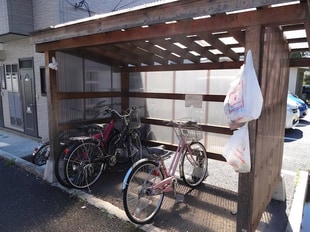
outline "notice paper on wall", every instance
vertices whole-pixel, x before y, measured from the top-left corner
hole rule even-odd
[[[189,107],[193,106],[195,108],[202,108],[202,95],[196,94],[186,94],[185,97],[185,107]]]

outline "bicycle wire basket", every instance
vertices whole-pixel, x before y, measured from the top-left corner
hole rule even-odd
[[[136,109],[132,111],[130,115],[130,129],[137,129],[141,127],[141,122],[140,118],[139,111],[140,110]]]
[[[183,137],[185,138],[186,142],[190,142],[199,141],[202,139],[203,139],[203,133],[200,129],[200,127],[197,122],[197,120],[193,120],[192,118],[184,118],[180,120],[175,121],[178,123],[178,126],[174,128],[176,134],[179,140]]]

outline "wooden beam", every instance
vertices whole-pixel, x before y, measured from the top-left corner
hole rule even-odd
[[[309,17],[310,13],[310,0],[307,0],[307,7],[308,5],[306,13],[306,19],[304,23],[305,28],[307,37],[308,47],[308,51],[310,51],[310,15]]]
[[[165,58],[167,62],[166,64],[170,63],[168,62],[170,61],[177,64],[181,64],[183,61],[182,59],[171,54],[169,51],[165,50],[162,49],[158,47],[150,41],[137,41],[132,43],[135,44],[135,45],[145,49],[153,53],[154,54],[159,56]]]
[[[196,20],[191,19],[171,24],[158,24],[145,28],[134,28],[123,31],[117,30],[103,33],[96,29],[96,34],[92,34],[91,30],[85,29],[79,24],[68,27],[62,27],[35,34],[31,38],[33,44],[36,44],[36,52],[43,52],[46,50],[60,50],[68,48],[72,48],[89,46],[93,46],[123,42],[136,41],[140,40],[161,39],[177,35],[190,35],[201,32],[214,32],[239,29],[243,29],[247,27],[259,25],[272,26],[303,23],[305,19],[305,9],[306,5],[303,3],[299,4],[273,8],[269,8],[248,12],[226,15],[220,15],[214,17]],[[97,26],[98,22],[92,22]],[[74,32],[69,33],[72,29]],[[80,34],[76,32],[80,30]]]
[[[308,58],[294,58],[290,59],[290,67],[310,67],[310,59]]]
[[[54,94],[54,98],[59,99],[57,100],[68,99],[77,99],[94,98],[101,98],[116,97],[120,97],[121,93],[119,92],[59,92],[56,94]]]
[[[237,0],[233,1],[221,0],[180,0],[175,2],[159,5],[147,8],[142,8],[138,10],[130,11],[121,14],[115,13],[97,16],[84,20],[80,20],[75,23],[71,22],[49,28],[32,33],[31,40],[31,44],[37,44],[49,42],[94,34],[103,33],[114,31],[118,31],[135,27],[158,24],[176,20],[190,19],[201,16],[212,15],[245,9],[254,8],[280,3],[292,2],[289,0],[275,0],[253,1],[249,1]],[[224,25],[228,27],[228,23]]]
[[[200,57],[205,57],[214,62],[218,62],[219,60],[218,56],[215,55],[208,50],[209,49],[204,48],[196,43],[195,40],[199,39],[198,38],[197,36],[193,37],[177,36],[173,38],[175,39],[175,40],[183,44],[189,48],[189,49],[198,53],[202,56]]]
[[[210,44],[216,49],[217,49],[223,53],[226,56],[230,58],[234,61],[239,61],[239,55],[234,52],[230,49],[222,42],[214,36],[211,34],[207,32],[200,32],[199,35],[200,37]]]
[[[151,98],[162,99],[181,100],[185,100],[186,94],[170,93],[154,93],[136,92],[129,92],[126,96],[126,97],[143,98]],[[224,102],[225,96],[226,95],[203,95],[203,101],[222,102]]]
[[[236,61],[232,62],[221,62],[209,63],[189,64],[180,64],[162,65],[150,66],[130,67],[126,67],[122,68],[122,70],[130,72],[142,72],[163,71],[169,71],[190,70],[205,70],[226,69],[238,69],[242,66],[243,62],[241,61]]]
[[[200,58],[195,56],[189,52],[187,48],[183,49],[174,44],[175,43],[179,41],[175,41],[171,38],[167,39],[163,38],[164,39],[150,39],[151,42],[160,46],[168,50],[169,52],[177,54],[176,56],[180,58],[187,59],[194,63],[200,63]],[[184,60],[183,61],[184,63]]]
[[[128,95],[129,91],[129,73],[127,72],[122,71],[121,74],[121,106],[123,112],[129,108],[129,99]]]

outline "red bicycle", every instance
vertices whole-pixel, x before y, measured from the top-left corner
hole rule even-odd
[[[128,113],[122,115],[112,109],[107,110],[111,114],[112,120],[104,128],[102,132],[87,138],[86,136],[70,138],[73,141],[78,142],[77,145],[67,150],[67,158],[65,164],[65,176],[68,182],[72,187],[80,189],[89,187],[97,181],[106,167],[108,165],[113,166],[119,162],[124,162],[124,157],[134,162],[142,158],[142,148],[139,133],[137,130],[138,126],[133,127],[132,125],[137,125],[137,108],[131,108]],[[122,125],[119,131],[115,129],[115,124],[119,119]]]

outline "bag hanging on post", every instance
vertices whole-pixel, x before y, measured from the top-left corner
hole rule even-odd
[[[223,151],[223,155],[225,158],[228,164],[229,164],[233,167],[236,172],[243,173],[247,173],[251,171],[251,167],[250,150],[249,140],[248,123],[244,124],[240,129],[236,130],[227,142],[224,147]]]
[[[263,99],[260,87],[258,82],[253,63],[251,50],[249,50],[246,56],[246,60],[245,64],[241,67],[238,75],[236,79],[230,83],[230,87],[224,101],[224,111],[229,123],[230,129],[235,129],[239,127],[245,123],[258,118],[261,114]]]

